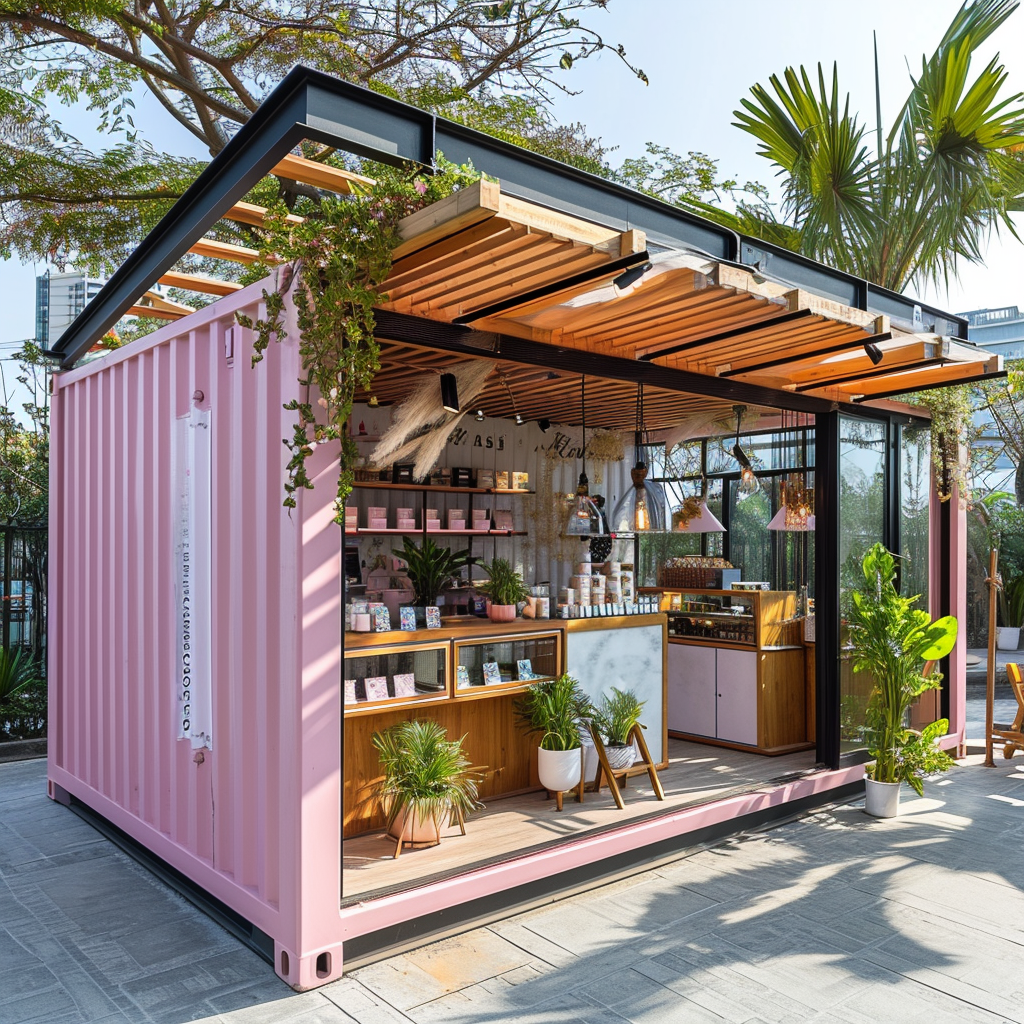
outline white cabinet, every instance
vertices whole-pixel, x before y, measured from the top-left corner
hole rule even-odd
[[[668,654],[668,730],[712,737],[716,737],[716,652],[715,648],[670,643]]]
[[[757,687],[757,652],[718,648],[717,653],[717,738],[742,744],[757,745],[758,740]]]
[[[757,669],[758,652],[674,643],[669,644],[668,712],[668,727],[671,731],[753,746],[758,746]]]

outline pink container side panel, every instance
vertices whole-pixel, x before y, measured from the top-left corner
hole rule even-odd
[[[329,522],[335,460],[326,451],[317,458],[325,480],[291,515],[282,507],[284,470],[292,414],[281,408],[296,390],[298,359],[295,345],[275,346],[257,368],[250,367],[251,337],[233,322],[236,308],[259,316],[262,287],[257,284],[106,358],[58,376],[53,397],[51,480],[50,690],[51,718],[50,777],[268,932],[301,962],[310,947],[303,928],[330,944],[337,940],[340,850],[340,531]],[[175,586],[177,493],[173,462],[175,424],[194,409],[209,413],[212,750],[178,738],[178,615]],[[303,900],[301,872],[314,867],[322,906]],[[300,626],[311,603],[331,610],[303,635]],[[310,807],[316,809],[316,824],[303,828]]]

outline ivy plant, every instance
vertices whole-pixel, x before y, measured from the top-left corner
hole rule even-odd
[[[374,308],[387,300],[383,287],[391,270],[393,249],[400,243],[399,220],[480,178],[471,166],[457,166],[438,157],[435,174],[425,175],[417,168],[372,167],[373,185],[354,188],[351,195],[323,200],[298,224],[282,203],[268,212],[257,261],[250,270],[252,280],[270,274],[274,283],[263,291],[266,313],[259,319],[236,313],[238,323],[254,332],[253,366],[262,361],[272,339],[286,341],[285,304],[288,296],[294,304],[301,364],[300,394],[283,407],[297,414],[291,436],[283,440],[289,451],[284,506],[294,509],[298,490],[313,487],[306,463],[317,445],[336,442],[340,448],[334,521],[343,525],[344,504],[350,492],[358,452],[347,428],[357,394],[370,392],[379,364],[379,347],[374,335]]]

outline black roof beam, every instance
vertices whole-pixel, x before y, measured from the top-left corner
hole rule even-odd
[[[775,359],[724,371],[717,376],[723,377],[733,377],[749,373],[753,373],[779,366],[862,348],[866,343],[862,340],[850,340],[842,343],[797,354],[789,354]],[[870,340],[872,344],[891,339],[891,332],[885,332],[876,336],[872,336]]]
[[[986,373],[940,383],[933,383],[910,387],[893,389],[888,391],[869,394],[854,398],[852,401],[857,404],[879,400],[951,386],[980,383],[992,380],[1005,378],[1009,375],[1007,369],[990,373]]]
[[[724,331],[679,343],[652,353],[647,353],[639,358],[644,361],[650,361],[721,341],[732,340],[754,333],[792,324],[816,314],[807,309],[800,309]]]

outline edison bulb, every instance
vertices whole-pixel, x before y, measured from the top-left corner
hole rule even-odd
[[[752,469],[744,467],[742,471],[738,491],[738,498],[741,500],[757,492],[759,487],[757,479]]]
[[[635,529],[639,531],[650,530],[650,517],[646,500],[644,497],[638,494],[635,509]]]

